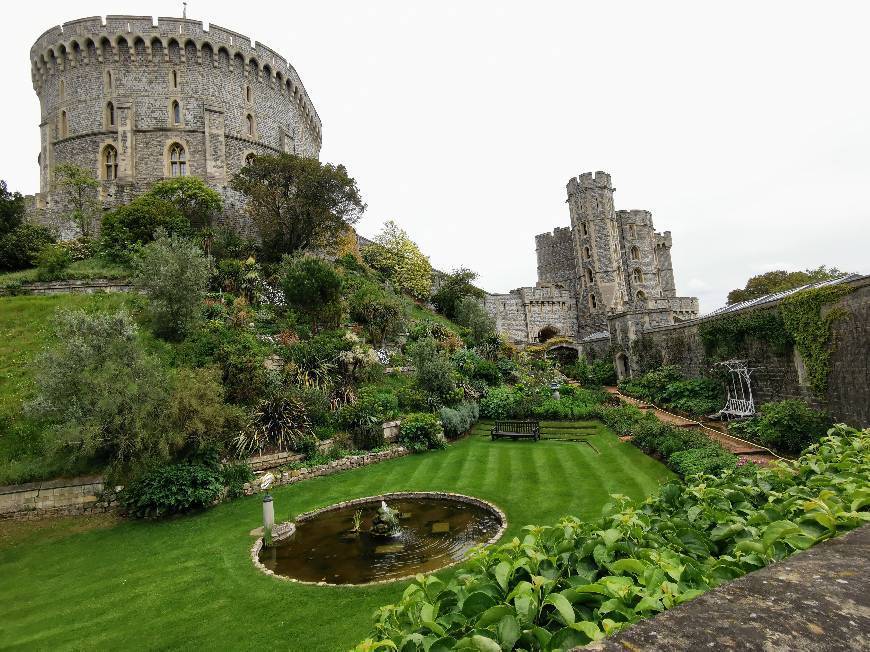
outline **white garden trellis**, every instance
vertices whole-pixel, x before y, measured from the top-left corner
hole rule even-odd
[[[728,360],[716,364],[716,366],[724,367],[729,373],[730,377],[726,382],[727,398],[725,407],[713,416],[730,419],[752,416],[756,414],[750,379],[751,373],[756,370],[748,367],[746,360]]]

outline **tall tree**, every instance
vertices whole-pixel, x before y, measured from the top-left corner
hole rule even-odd
[[[358,220],[365,208],[355,180],[349,176],[343,165],[324,164],[315,159],[287,154],[273,156],[258,156],[235,175],[231,182],[232,187],[245,195],[248,201],[247,209],[261,236],[264,256],[267,260],[277,261],[285,254],[292,254],[314,248],[329,248],[347,228]]]
[[[96,190],[100,184],[93,174],[88,170],[72,164],[60,164],[55,169],[55,177],[59,187],[65,189],[73,206],[73,212],[71,216],[78,226],[82,236],[87,237],[91,235],[96,209]]]
[[[5,180],[0,180],[0,238],[16,228],[22,223],[25,210],[24,199],[21,193],[9,191]]]
[[[727,303],[731,304],[756,299],[768,294],[784,291],[812,283],[839,278],[848,274],[835,267],[829,268],[823,265],[817,268],[790,272],[783,270],[776,270],[751,277],[744,288],[732,290],[727,296]]]
[[[465,297],[482,298],[485,293],[473,284],[479,275],[466,267],[459,267],[441,278],[440,287],[433,295],[432,300],[438,311],[451,319],[455,319],[458,302]]]
[[[368,264],[385,275],[393,283],[397,289],[419,300],[426,300],[430,297],[432,280],[432,268],[427,257],[423,254],[417,244],[393,221],[388,221],[373,243],[363,249],[363,258]]]
[[[150,195],[169,202],[174,205],[189,222],[194,229],[205,229],[211,227],[214,217],[221,212],[223,205],[221,195],[197,177],[186,176],[163,180],[153,185],[149,191]]]

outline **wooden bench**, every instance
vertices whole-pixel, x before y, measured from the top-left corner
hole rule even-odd
[[[494,426],[491,431],[491,436],[492,440],[509,437],[515,440],[523,438],[533,439],[535,441],[540,440],[540,427],[538,421],[496,421]]]

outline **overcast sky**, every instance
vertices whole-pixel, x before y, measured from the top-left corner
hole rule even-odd
[[[491,291],[505,291],[536,282],[534,235],[569,223],[564,184],[582,171],[606,170],[613,176],[617,209],[651,209],[658,231],[671,230],[678,293],[699,296],[703,313],[722,305],[727,292],[754,274],[777,268],[798,269],[826,264],[868,273],[870,240],[870,2],[726,2],[491,2],[339,1],[251,3],[214,1],[189,3],[188,16],[238,31],[274,48],[296,66],[323,122],[322,161],[343,162],[358,181],[369,209],[357,229],[371,237],[390,218],[406,229],[441,270],[466,265],[479,272],[481,285]],[[31,84],[28,55],[31,44],[49,26],[80,17],[111,14],[181,15],[181,2],[93,1],[9,4],[2,48],[6,99],[0,106],[5,135],[0,154],[0,177],[28,194],[38,189],[39,105]]]

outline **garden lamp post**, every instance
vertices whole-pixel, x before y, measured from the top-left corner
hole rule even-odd
[[[274,523],[274,506],[273,499],[268,490],[274,480],[274,476],[270,473],[267,473],[260,483],[261,489],[265,490],[266,492],[263,498],[263,532],[264,540],[267,544],[271,542],[271,534]]]
[[[553,393],[551,397],[555,400],[560,400],[560,394],[558,390],[560,385],[557,381],[552,381],[550,387]]]

